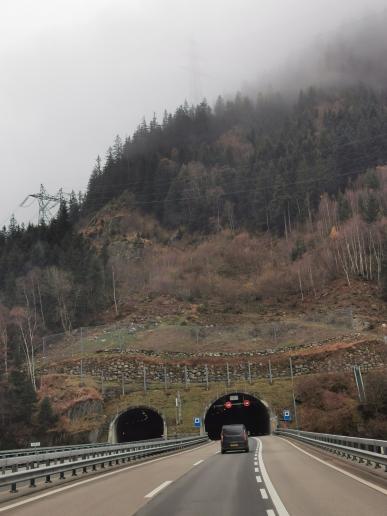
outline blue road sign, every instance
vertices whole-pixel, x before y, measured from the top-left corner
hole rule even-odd
[[[292,417],[290,411],[291,410],[284,410],[283,413],[283,420],[286,421],[292,421]]]
[[[197,417],[195,417],[193,421],[195,429],[196,428],[200,428],[201,426],[201,418]]]

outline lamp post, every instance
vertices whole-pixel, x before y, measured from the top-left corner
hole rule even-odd
[[[293,358],[289,357],[289,361],[291,377],[292,391],[293,402],[294,416],[296,425],[296,429],[299,430],[298,418],[297,411],[296,401],[295,396],[294,379],[293,370],[292,359]]]

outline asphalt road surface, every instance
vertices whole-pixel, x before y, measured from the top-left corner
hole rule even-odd
[[[273,436],[265,436],[260,439],[250,438],[250,453],[231,453],[223,455],[219,454],[219,443],[212,443],[140,464],[129,466],[62,486],[56,484],[52,489],[16,499],[0,506],[0,513],[22,516],[131,516],[246,516],[255,515],[274,516],[387,516],[387,474],[369,472],[311,448]]]

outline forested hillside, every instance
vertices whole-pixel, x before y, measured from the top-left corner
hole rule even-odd
[[[301,303],[309,296],[315,297],[334,280],[343,278],[349,286],[360,279],[379,287],[381,296],[387,297],[385,235],[387,207],[387,93],[360,86],[342,89],[307,90],[294,101],[276,94],[259,95],[255,100],[238,94],[234,100],[218,99],[213,109],[204,101],[198,106],[182,105],[172,114],[166,113],[160,123],[155,116],[149,124],[143,121],[132,137],[123,141],[117,136],[105,159],[98,158],[85,195],[62,201],[57,216],[48,224],[22,226],[14,219],[0,233],[0,397],[1,404],[0,426],[4,436],[3,442],[11,444],[24,438],[13,434],[13,423],[22,422],[38,435],[41,427],[34,406],[37,383],[34,358],[41,336],[97,322],[107,314],[110,319],[123,317],[144,297],[168,296],[177,302],[195,303],[205,315],[219,301],[222,311],[243,312],[246,302],[254,301],[257,315],[261,303],[286,303],[286,296],[297,296]],[[40,418],[53,417],[46,405]],[[27,377],[19,372],[21,363],[26,365]]]
[[[113,146],[108,151],[104,166],[99,159],[90,180],[83,208],[85,214],[92,213],[125,190],[132,194],[132,205],[156,216],[162,225],[189,231],[212,232],[221,228],[246,229],[253,232],[268,231],[282,234],[312,218],[318,208],[321,194],[326,193],[339,199],[345,188],[367,169],[387,162],[387,95],[359,86],[343,90],[316,90],[312,88],[300,94],[297,102],[282,99],[279,95],[260,95],[255,101],[238,95],[233,101],[225,101],[220,97],[212,110],[204,101],[198,106],[180,106],[173,115],[166,113],[160,124],[155,117],[148,125],[144,120],[132,137],[123,142],[117,137]]]

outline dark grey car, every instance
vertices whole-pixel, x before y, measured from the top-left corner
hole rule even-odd
[[[248,434],[244,425],[242,424],[235,424],[233,425],[223,425],[221,433],[221,452],[223,455],[226,451],[235,450],[239,450],[247,452],[249,451]]]

